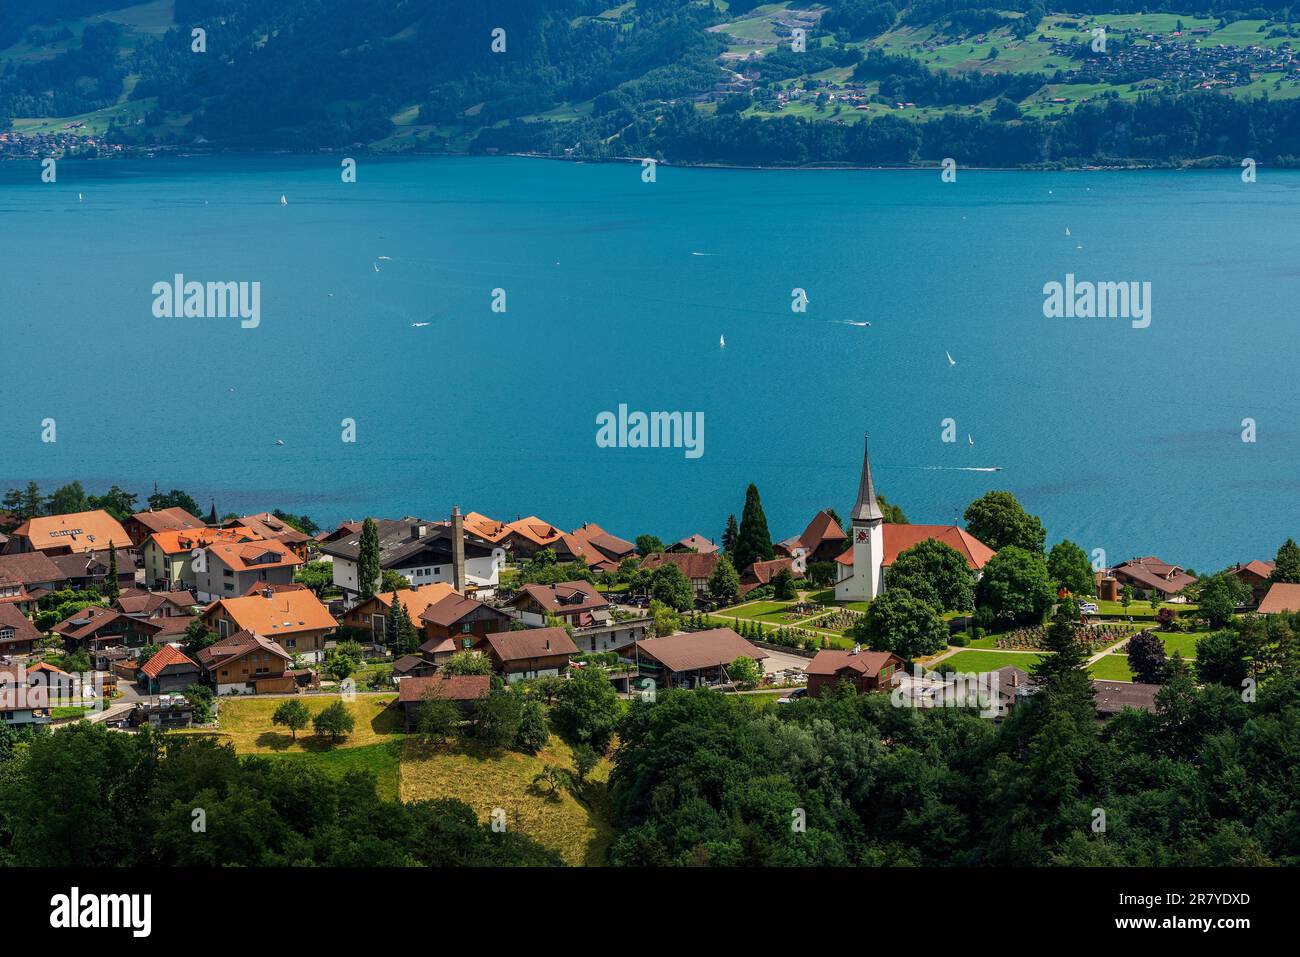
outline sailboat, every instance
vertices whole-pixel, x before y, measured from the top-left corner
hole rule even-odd
[[[973,439],[969,432],[968,435],[968,445],[973,446]]]
[[[380,272],[380,268],[377,263],[372,263],[373,268],[376,273]]]
[[[83,202],[83,194],[79,192],[78,194],[78,198],[79,202]]]
[[[956,363],[949,352],[945,351],[945,354],[947,358],[948,363],[950,367],[955,366]]]
[[[726,346],[725,334],[721,335],[719,340],[720,348],[725,348]]]
[[[1065,229],[1065,236],[1069,237],[1070,235],[1071,237],[1071,232],[1068,226]]]
[[[287,206],[287,198],[285,194],[282,194],[280,200],[280,206]]]

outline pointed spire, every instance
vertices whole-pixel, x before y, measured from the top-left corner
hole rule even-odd
[[[883,514],[878,505],[869,464],[868,445],[869,436],[864,436],[864,452],[858,497],[851,516],[852,522],[883,520]]]

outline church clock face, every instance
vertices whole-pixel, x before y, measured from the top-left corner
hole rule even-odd
[[[864,530],[859,530],[857,534],[857,541],[862,542],[867,542],[867,532]]]

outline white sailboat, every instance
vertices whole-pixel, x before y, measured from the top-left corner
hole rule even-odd
[[[945,351],[945,354],[947,358],[948,363],[950,367],[955,366],[956,363],[949,352]]]
[[[373,268],[374,272],[378,273],[380,270],[380,268],[377,263],[372,263]]]
[[[282,194],[280,198],[280,206],[287,206],[287,198],[285,194]]]
[[[721,335],[719,340],[720,348],[725,348],[726,346],[725,334]]]
[[[1068,226],[1066,227],[1065,228],[1065,236],[1069,237],[1070,235],[1071,237],[1071,232]]]
[[[968,433],[968,445],[973,446],[974,442],[972,437],[970,433]]]
[[[79,203],[84,201],[83,198],[83,194],[79,192],[78,197]]]

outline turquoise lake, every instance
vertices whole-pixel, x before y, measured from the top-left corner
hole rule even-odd
[[[718,536],[752,480],[758,484],[774,538],[795,535],[822,506],[847,514],[855,493],[863,432],[870,432],[876,486],[915,522],[947,523],[985,490],[1008,488],[1045,521],[1049,543],[1065,536],[1113,561],[1148,553],[1204,571],[1273,554],[1287,535],[1300,536],[1300,346],[1295,309],[1300,269],[1300,174],[1260,170],[1258,183],[1243,184],[1237,172],[963,172],[946,185],[935,171],[758,171],[660,168],[653,184],[633,165],[585,165],[512,158],[360,159],[357,183],[342,184],[338,156],[188,158],[60,163],[57,183],[41,184],[38,164],[0,164],[1,486],[81,480],[89,491],[181,487],[222,512],[281,508],[310,514],[321,526],[365,515],[442,517],[454,503],[506,520],[532,513],[568,529],[591,520],[620,535]],[[1043,286],[1070,273],[1079,281],[1151,282],[1151,326],[1136,330],[1127,319],[1045,319]],[[260,326],[246,330],[232,318],[155,318],[151,287],[180,273],[188,280],[260,282]],[[632,410],[704,413],[704,450],[598,448],[595,417],[622,404]],[[57,443],[40,442],[44,418],[57,420]],[[790,310],[794,287],[809,295],[806,314]],[[342,419],[356,420],[356,443],[341,442]],[[1257,442],[1241,441],[1245,418],[1256,421]],[[507,312],[490,309],[496,288],[505,289]],[[951,417],[958,441],[941,441]]]

